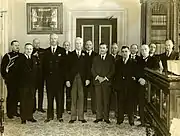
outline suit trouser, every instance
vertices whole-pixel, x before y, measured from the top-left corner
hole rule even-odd
[[[56,80],[56,82],[46,80],[48,81],[46,81],[47,93],[47,98],[48,102],[47,107],[48,105],[47,110],[47,118],[49,119],[53,119],[54,117],[54,107],[53,109],[54,102],[54,98],[56,102],[56,110],[57,118],[62,118],[62,116],[64,105],[64,96],[63,81],[62,84],[60,80],[58,80],[59,82],[58,84]]]
[[[96,111],[96,98],[94,85],[91,83],[89,83],[91,84],[83,89],[85,89],[84,92],[84,111],[87,111],[87,100],[88,92],[90,92],[91,98],[91,109],[94,114]]]
[[[118,105],[117,98],[117,92],[112,88],[111,87],[112,90],[110,96],[110,110],[114,110],[117,115],[118,109],[117,103]]]
[[[117,120],[118,122],[122,122],[124,121],[124,117],[125,109],[128,115],[129,123],[133,123],[134,121],[134,103],[133,94],[132,90],[128,90],[127,88],[122,88],[122,90],[117,90],[118,107],[118,115]]]
[[[22,120],[26,120],[31,119],[33,118],[33,114],[34,102],[35,88],[31,87],[23,87],[25,88],[20,88],[20,116]]]
[[[139,106],[139,110],[140,118],[141,123],[144,124],[145,122],[144,118],[145,120],[144,106],[145,108],[145,88],[146,90],[145,86],[140,85],[139,88],[138,98],[139,102],[138,101]]]
[[[78,119],[80,120],[84,120],[84,97],[83,84],[81,78],[79,74],[77,74],[74,79],[72,86],[71,95],[72,100],[71,105],[71,120],[75,120],[77,119],[77,115],[78,115]]]
[[[99,85],[95,85],[96,99],[97,108],[96,113],[96,119],[103,119],[104,117],[104,120],[109,120],[109,111],[110,101],[110,97],[111,89],[109,85],[105,83],[103,83]]]
[[[66,109],[67,111],[71,111],[71,87],[65,87],[66,91]]]
[[[20,96],[19,91],[17,86],[12,84],[7,84],[7,100],[6,104],[7,110],[7,114],[8,116],[12,116],[16,114],[17,112],[17,107],[19,99]]]
[[[38,90],[38,109],[43,109],[43,105],[44,93],[44,79],[42,78],[40,79],[39,79],[36,90]],[[34,107],[34,111],[36,108],[36,92],[35,94],[35,98]]]

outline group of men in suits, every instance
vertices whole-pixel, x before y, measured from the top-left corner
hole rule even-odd
[[[179,59],[178,53],[173,50],[174,45],[172,40],[166,40],[165,45],[166,52],[160,55],[155,55],[156,46],[155,44],[145,45],[145,44],[140,47],[140,56],[138,56],[138,45],[132,44],[130,47],[126,46],[122,46],[121,50],[121,57],[119,53],[118,45],[114,42],[111,47],[111,54],[107,53],[109,48],[107,44],[103,43],[99,44],[99,54],[93,51],[94,46],[91,40],[86,41],[83,51],[83,40],[79,37],[75,38],[75,47],[74,51],[70,52],[70,42],[66,41],[63,43],[63,47],[60,47],[58,41],[58,35],[54,34],[50,34],[50,46],[46,49],[40,48],[40,42],[37,38],[33,40],[33,44],[29,43],[25,43],[25,50],[24,54],[19,53],[19,42],[15,40],[11,42],[12,52],[6,54],[3,58],[1,66],[1,73],[6,83],[8,92],[7,99],[7,114],[9,118],[13,118],[13,116],[20,116],[24,125],[27,121],[36,122],[33,115],[36,109],[36,90],[38,90],[38,111],[45,112],[43,108],[44,82],[45,83],[47,94],[47,117],[45,122],[48,122],[54,119],[54,98],[56,102],[56,109],[57,119],[59,122],[63,122],[64,103],[64,88],[66,91],[66,109],[71,115],[70,123],[74,123],[77,119],[83,123],[87,122],[84,117],[84,114],[87,110],[87,103],[88,91],[91,95],[91,109],[93,114],[96,114],[96,118],[93,123],[97,123],[104,120],[108,124],[110,123],[109,114],[111,103],[113,103],[117,119],[117,124],[123,123],[124,119],[124,114],[128,114],[129,124],[134,126],[134,114],[137,113],[137,105],[139,105],[139,110],[141,126],[145,126],[144,115],[145,98],[144,94],[146,86],[146,80],[144,74],[144,68],[147,67],[154,70],[161,70],[163,66],[163,71],[167,71],[167,59]],[[20,100],[20,115],[17,113],[17,104]]]

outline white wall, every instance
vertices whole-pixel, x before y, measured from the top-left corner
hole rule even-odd
[[[59,40],[61,44],[64,40],[68,40],[68,14],[67,14],[69,10],[76,9],[80,10],[81,8],[84,9],[88,8],[89,9],[96,7],[96,9],[101,8],[102,5],[104,5],[104,9],[112,9],[115,7],[123,8],[127,9],[127,29],[128,27],[127,36],[127,44],[137,43],[138,45],[140,42],[140,5],[139,0],[60,0],[9,0],[9,6],[10,8],[8,9],[9,15],[9,32],[8,40],[9,42],[14,39],[15,39],[19,40],[22,47],[21,47],[23,50],[23,45],[27,42],[32,42],[33,38],[37,38],[38,37],[41,41],[41,46],[45,48],[48,47],[49,39],[48,41],[49,37],[47,34],[37,34],[39,35],[31,34],[27,34],[27,24],[26,19],[27,21],[26,14],[26,3],[30,3],[51,2],[63,2],[64,8],[64,12],[63,19],[64,17],[63,28],[63,34],[59,36]]]

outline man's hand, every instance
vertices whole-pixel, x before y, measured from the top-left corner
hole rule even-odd
[[[136,78],[134,77],[131,78],[134,80],[136,80]]]
[[[146,82],[145,79],[141,78],[137,81],[143,86],[144,86]]]
[[[100,75],[96,76],[95,80],[98,80],[100,84],[101,83],[104,81],[104,78],[99,76]]]
[[[71,87],[70,81],[66,81],[66,85],[67,87]]]
[[[88,86],[90,84],[90,80],[86,80],[85,82],[85,86]]]

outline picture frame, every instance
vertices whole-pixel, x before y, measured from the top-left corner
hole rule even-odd
[[[28,3],[26,4],[27,12],[27,34],[51,34],[49,33],[63,34],[63,3]]]

